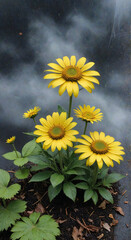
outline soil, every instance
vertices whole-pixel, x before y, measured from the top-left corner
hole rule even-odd
[[[33,211],[40,212],[43,214],[49,214],[58,222],[61,234],[60,236],[55,239],[60,240],[95,240],[99,239],[106,240],[113,240],[114,230],[114,226],[119,222],[115,218],[115,208],[118,202],[118,185],[116,184],[112,186],[114,187],[110,190],[113,196],[114,200],[114,204],[111,204],[105,200],[100,197],[98,204],[95,206],[91,200],[83,204],[83,190],[78,191],[77,198],[75,203],[64,195],[65,194],[61,193],[50,203],[49,201],[47,189],[47,184],[39,182],[40,183],[28,183],[26,179],[26,181],[20,181],[22,187],[20,193],[17,197],[26,201],[27,201],[27,208],[23,215],[24,216],[29,216]],[[7,231],[3,231],[0,235],[0,240],[10,240],[10,229]]]

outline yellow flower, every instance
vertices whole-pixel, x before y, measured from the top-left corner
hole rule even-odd
[[[83,144],[81,145],[74,146],[79,149],[75,150],[75,153],[82,153],[79,158],[79,160],[82,160],[88,158],[85,165],[90,166],[96,161],[98,161],[97,162],[99,169],[101,169],[103,165],[103,161],[108,167],[110,166],[114,166],[113,160],[120,164],[120,160],[123,160],[123,157],[121,155],[125,154],[124,149],[121,145],[121,143],[117,141],[113,141],[116,139],[108,135],[106,137],[104,132],[97,133],[99,132],[95,131],[96,132],[90,132],[90,137],[86,135],[82,135],[82,137],[85,139],[77,139],[78,143],[79,142]]]
[[[39,120],[42,125],[43,126],[39,125],[34,126],[39,130],[34,131],[34,134],[39,135],[40,135],[36,140],[37,143],[41,142],[45,142],[43,144],[43,149],[47,150],[50,146],[51,147],[51,151],[54,152],[56,148],[60,151],[61,149],[62,148],[66,150],[68,145],[69,146],[72,147],[73,145],[72,141],[73,142],[76,141],[76,137],[74,135],[78,134],[79,132],[75,130],[73,130],[71,129],[77,125],[77,123],[76,122],[72,122],[73,118],[72,117],[68,118],[66,112],[62,112],[59,116],[59,113],[58,112],[54,112],[51,117],[49,114],[46,118],[47,119],[41,118]]]
[[[93,83],[95,83],[99,84],[99,81],[93,76],[100,76],[100,74],[96,71],[90,71],[89,69],[95,64],[94,62],[90,62],[86,63],[86,58],[84,57],[80,58],[76,64],[76,58],[75,56],[71,56],[70,60],[66,55],[64,58],[63,56],[63,60],[60,58],[56,59],[56,60],[58,64],[54,63],[49,63],[48,65],[53,69],[45,70],[51,72],[53,72],[44,76],[44,79],[54,79],[49,83],[48,87],[52,86],[52,88],[59,86],[59,95],[61,96],[65,91],[67,88],[68,96],[72,96],[73,93],[75,97],[77,97],[79,93],[79,86],[77,85],[81,85],[84,88],[89,92],[91,93],[93,88],[95,88]]]
[[[41,109],[40,108],[35,106],[34,109],[30,109],[26,112],[23,114],[23,118],[34,118],[38,113]]]
[[[6,143],[12,144],[12,142],[13,144],[16,138],[17,137],[13,136],[11,137],[10,138],[6,140]]]
[[[93,125],[93,122],[97,122],[102,120],[103,116],[103,115],[100,111],[100,109],[95,109],[94,105],[93,107],[90,107],[88,104],[86,107],[85,103],[83,107],[79,105],[79,108],[74,109],[74,111],[76,114],[77,118],[82,118],[80,119],[84,120],[88,122],[91,122]]]

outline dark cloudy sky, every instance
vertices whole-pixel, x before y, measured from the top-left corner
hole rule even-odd
[[[58,88],[52,89],[47,88],[49,81],[43,79],[44,72],[49,62],[55,62],[55,58],[66,56],[76,55],[77,59],[84,56],[89,61],[95,61],[95,69],[101,73],[100,81],[100,85],[96,87],[91,95],[86,90],[82,90],[77,99],[73,98],[73,106],[76,107],[80,104],[87,104],[101,108],[104,115],[103,121],[89,126],[89,131],[103,131],[121,141],[126,149],[128,157],[128,152],[130,132],[130,102],[129,97],[130,87],[129,83],[130,77],[129,54],[130,40],[129,36],[130,16],[131,5],[129,0],[91,0],[80,0],[82,1],[74,0],[19,0],[15,1],[5,0],[0,0],[1,11],[0,15],[0,108],[1,112],[0,117],[0,155],[12,149],[4,141],[12,135],[16,135],[16,145],[19,150],[26,141],[26,139],[21,132],[26,131],[32,131],[34,126],[32,121],[27,119],[22,118],[23,113],[30,108],[37,106],[43,108],[39,116],[45,117],[48,114],[52,114],[53,111],[57,111],[57,105],[61,103],[67,110],[68,106],[68,96],[65,92],[61,98],[58,94]],[[10,162],[1,159],[0,166],[7,167]],[[79,120],[78,130],[83,126]]]

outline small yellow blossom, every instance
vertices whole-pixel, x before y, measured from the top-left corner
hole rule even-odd
[[[83,107],[79,105],[79,108],[74,109],[74,111],[76,114],[77,118],[80,118],[85,121],[90,122],[93,124],[95,122],[101,121],[103,117],[103,113],[99,112],[102,110],[98,109],[95,109],[94,105],[93,107],[90,107],[88,104],[86,107],[85,103]]]
[[[6,140],[6,143],[12,144],[12,142],[13,144],[16,138],[17,137],[13,136],[11,137],[10,138]]]
[[[23,118],[34,118],[38,113],[41,109],[39,107],[35,106],[34,109],[29,109],[28,111],[23,114]]]

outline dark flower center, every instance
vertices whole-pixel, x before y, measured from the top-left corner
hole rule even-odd
[[[102,154],[109,152],[108,151],[108,147],[107,143],[104,143],[106,142],[99,140],[95,140],[97,141],[92,142],[91,146],[90,146],[92,151],[95,153]]]
[[[77,67],[75,66],[69,66],[65,67],[65,68],[62,73],[62,76],[65,80],[70,81],[75,81],[79,80],[82,76],[81,70]]]
[[[59,139],[63,138],[64,134],[65,134],[64,129],[63,129],[59,126],[55,126],[49,130],[49,136],[53,139]]]

